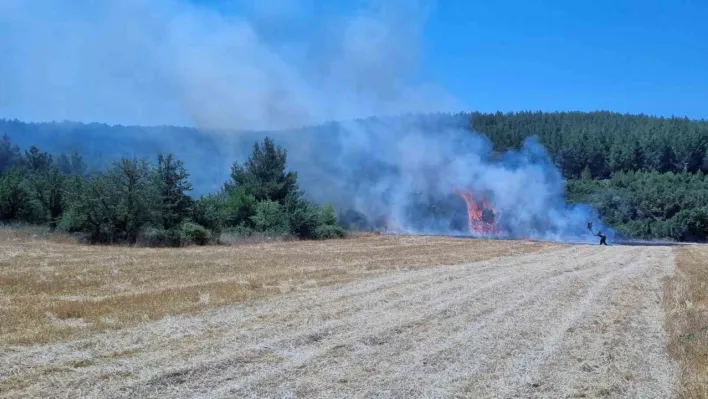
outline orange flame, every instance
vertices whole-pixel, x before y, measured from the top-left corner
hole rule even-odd
[[[500,233],[496,218],[498,213],[496,209],[483,197],[479,200],[476,200],[473,193],[469,191],[454,190],[466,203],[468,216],[468,228],[471,233],[482,235],[495,235]]]

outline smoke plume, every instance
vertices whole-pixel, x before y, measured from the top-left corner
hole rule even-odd
[[[437,87],[420,82],[417,69],[421,28],[428,8],[422,2],[397,0],[375,1],[340,16],[324,1],[280,0],[276,1],[118,0],[99,1],[7,0],[0,3],[0,49],[4,57],[0,65],[0,114],[25,120],[73,120],[123,124],[151,125],[174,124],[209,129],[277,129],[356,117],[416,111],[443,111],[455,107],[454,100]]]
[[[396,232],[419,234],[446,234],[537,239],[559,241],[597,241],[591,233],[600,230],[614,238],[614,232],[603,225],[596,214],[586,205],[567,205],[564,200],[564,179],[541,144],[533,137],[527,139],[519,149],[498,153],[486,137],[469,131],[469,115],[412,116],[377,118],[339,123],[299,132],[283,132],[274,137],[291,149],[289,159],[309,195],[319,202],[332,202],[340,209],[352,210],[364,217],[367,226],[384,227]],[[468,224],[470,216],[460,192],[469,195],[479,207],[478,230]],[[592,232],[588,231],[588,221],[593,223]]]
[[[469,121],[434,113],[459,110],[463,104],[427,80],[419,68],[420,39],[431,4],[420,1],[389,0],[333,9],[330,2],[287,0],[268,2],[255,0],[199,2],[195,0],[100,1],[5,0],[0,5],[0,116],[29,120],[74,120],[140,125],[176,124],[194,127],[218,142],[221,149],[218,176],[227,175],[229,163],[248,154],[253,141],[268,133],[289,150],[289,165],[298,171],[302,187],[316,201],[329,202],[360,217],[370,226],[383,224],[400,232],[432,234],[476,234],[461,191],[489,205],[481,222],[494,224],[502,236],[563,240],[592,238],[586,224],[593,220],[596,230],[603,226],[587,207],[566,205],[563,199],[563,180],[542,146],[531,138],[520,149],[496,154],[485,137],[469,132]],[[183,149],[176,154],[185,159],[193,175],[216,174],[199,168],[200,162]],[[167,151],[174,145],[166,130],[162,148]],[[411,116],[416,113],[433,113],[429,117]],[[372,115],[385,117],[363,119]]]

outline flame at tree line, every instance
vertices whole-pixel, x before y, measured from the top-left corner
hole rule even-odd
[[[474,235],[489,236],[498,236],[502,234],[502,230],[499,224],[499,216],[500,212],[490,203],[484,195],[475,194],[474,191],[457,189],[453,192],[464,201],[466,208],[467,220],[467,228],[468,232]],[[404,234],[406,230],[396,225],[389,214],[384,221],[386,231],[390,234]]]
[[[482,235],[497,235],[501,233],[498,223],[498,212],[487,200],[483,195],[476,199],[473,192],[459,189],[454,191],[465,201],[468,215],[468,228],[470,233]]]

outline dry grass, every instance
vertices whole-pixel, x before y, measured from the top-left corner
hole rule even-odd
[[[674,251],[668,247],[575,246],[547,244],[527,251],[526,244],[417,237],[369,237],[322,243],[283,243],[225,248],[220,253],[232,260],[245,249],[247,260],[257,251],[282,266],[269,268],[297,274],[303,269],[335,271],[325,278],[349,283],[319,287],[319,278],[284,277],[300,281],[267,298],[181,315],[90,335],[92,327],[77,327],[77,339],[27,346],[10,345],[0,349],[0,390],[8,397],[301,397],[611,397],[673,397],[679,377],[678,366],[668,355],[660,300],[662,278],[674,271]],[[459,263],[455,265],[395,271],[390,269],[423,263]],[[209,308],[216,294],[202,290],[201,303]],[[162,254],[187,254],[185,250],[158,252]],[[202,258],[217,248],[206,248]],[[464,262],[492,256],[480,262]]]
[[[666,327],[670,335],[668,348],[671,355],[681,363],[682,367],[681,385],[682,385],[681,397],[688,398],[708,398],[708,246],[683,246],[676,249],[676,272],[673,276],[664,280],[664,306],[667,314]]]
[[[229,246],[163,249],[89,246],[79,245],[69,239],[39,239],[31,233],[1,231],[0,239],[0,342],[7,344],[27,344],[46,343],[107,329],[117,329],[170,315],[189,313],[213,307],[256,299],[293,291],[346,282],[394,270],[462,263],[535,251],[544,248],[546,244],[515,241],[483,241],[447,238],[371,236],[321,242],[279,242]]]

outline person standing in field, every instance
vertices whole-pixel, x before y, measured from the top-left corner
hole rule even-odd
[[[601,231],[596,232],[598,233],[593,233],[592,230],[593,224],[592,222],[588,222],[587,227],[590,232],[595,236],[601,237],[600,238],[600,244],[598,245],[607,245],[606,240],[606,235],[603,235]]]

